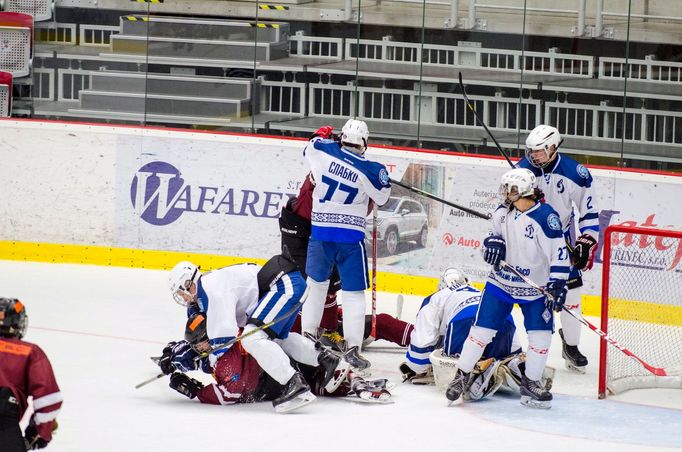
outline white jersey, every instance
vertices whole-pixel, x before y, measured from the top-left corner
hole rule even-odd
[[[368,205],[371,198],[378,205],[382,205],[388,200],[390,193],[390,184],[388,174],[384,165],[366,159],[340,147],[337,142],[316,137],[311,140],[304,150],[304,154],[309,162],[315,183],[311,219],[311,238],[322,241],[352,243],[364,240]]]
[[[561,219],[562,228],[569,242],[573,244],[576,238],[572,226],[577,223],[579,234],[589,234],[598,241],[599,227],[599,210],[597,204],[597,197],[593,194],[592,185],[593,179],[588,169],[584,166],[568,156],[558,154],[554,162],[544,169],[535,167],[525,158],[518,163],[518,167],[530,169],[536,176],[539,187],[545,195],[545,202],[555,210]]]
[[[259,291],[257,275],[262,266],[252,264],[239,264],[218,269],[204,274],[200,277],[197,290],[197,303],[201,311],[207,314],[207,334],[212,347],[220,346],[238,335],[239,329],[245,326],[249,315],[259,301]],[[215,353],[217,357],[228,350],[226,349]]]
[[[538,285],[544,286],[552,279],[567,280],[570,269],[569,255],[558,214],[547,204],[538,202],[526,212],[500,205],[493,214],[490,235],[502,236],[506,243],[506,262]],[[536,300],[543,297],[542,293],[531,287],[520,278],[501,266],[498,271],[491,271],[487,282],[501,289],[519,302]]]
[[[476,315],[481,298],[481,292],[468,284],[454,289],[446,287],[425,298],[420,309],[417,314],[406,356],[409,367],[416,372],[424,372],[430,364],[429,356],[447,332],[448,326],[452,321],[463,320],[469,318],[473,319]],[[514,334],[514,343],[512,350],[521,348],[516,334]]]

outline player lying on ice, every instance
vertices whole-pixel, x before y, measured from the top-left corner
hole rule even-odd
[[[307,291],[305,281],[293,262],[278,254],[270,259],[263,267],[253,264],[233,265],[202,274],[198,267],[190,262],[180,262],[172,270],[169,278],[170,288],[175,301],[186,307],[188,317],[201,312],[205,317],[209,348],[208,357],[208,367],[214,367],[220,357],[230,350],[231,346],[243,327],[241,344],[244,349],[258,364],[262,370],[285,388],[272,402],[277,412],[290,411],[312,402],[315,398],[302,374],[290,364],[290,357],[298,362],[323,369],[325,382],[330,381],[340,360],[339,356],[327,350],[316,350],[314,342],[298,334],[289,334],[293,321],[303,302]],[[186,353],[195,353],[187,342],[180,342],[164,349],[164,357],[159,363],[164,373],[171,373],[173,366],[169,365]]]
[[[254,358],[245,351],[239,342],[218,358],[212,367],[207,358],[197,359],[211,352],[211,348],[206,331],[206,317],[201,313],[195,313],[188,319],[184,341],[169,343],[159,363],[164,373],[171,373],[170,387],[191,399],[197,398],[203,403],[223,405],[277,400],[282,392],[282,386],[265,372]],[[351,397],[359,401],[387,403],[391,395],[386,387],[388,383],[386,379],[367,381],[350,371],[338,370],[332,380],[328,382],[327,369],[321,366],[315,367],[300,363],[301,372],[314,395],[340,397]],[[205,372],[213,374],[214,383],[206,385],[184,374],[199,367]],[[184,351],[179,354],[172,354],[173,349]]]

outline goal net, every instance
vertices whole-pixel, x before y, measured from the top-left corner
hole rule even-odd
[[[682,231],[667,230],[619,225],[613,225],[606,229],[603,244],[602,306],[601,329],[648,364],[665,370],[666,376],[654,376],[639,363],[608,344],[602,339],[600,348],[599,397],[604,398],[607,393],[616,394],[630,389],[663,387],[682,388]]]

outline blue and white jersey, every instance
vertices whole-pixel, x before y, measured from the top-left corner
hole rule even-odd
[[[303,153],[309,162],[315,183],[311,219],[311,238],[320,241],[347,243],[364,241],[366,219],[368,212],[368,205],[371,198],[378,205],[382,205],[388,200],[390,193],[390,185],[388,173],[384,165],[366,159],[342,148],[334,141],[317,137],[310,140]]]
[[[534,206],[524,212],[500,205],[492,215],[490,235],[502,236],[506,243],[506,262],[538,285],[544,286],[552,279],[567,280],[570,269],[569,253],[563,236],[561,223],[558,214],[547,204],[536,202]],[[501,266],[499,271],[491,271],[488,278],[489,283],[510,295],[517,303],[537,300],[544,297],[541,292],[531,287],[520,278]]]
[[[481,291],[471,286],[467,285],[455,289],[445,288],[425,298],[420,309],[417,314],[413,330],[410,337],[410,343],[406,355],[408,366],[417,373],[424,372],[430,364],[429,355],[438,345],[441,338],[447,333],[448,325],[459,320],[472,319],[472,323],[476,315],[481,297]],[[470,325],[466,323],[466,330],[463,334],[468,334]],[[509,320],[513,323],[513,318]]]
[[[561,220],[562,228],[570,244],[574,243],[576,237],[573,228],[576,218],[579,234],[588,234],[597,240],[599,232],[599,210],[597,204],[597,198],[593,193],[592,185],[593,179],[588,169],[584,166],[568,156],[557,154],[555,161],[544,169],[535,167],[525,158],[518,162],[517,166],[531,170],[536,175],[538,186],[545,194],[545,200],[558,214]]]
[[[240,264],[222,268],[203,274],[198,281],[197,303],[200,311],[206,313],[207,321],[207,334],[212,348],[224,344],[238,335],[240,329],[246,325],[248,315],[255,307],[259,300],[259,291],[257,275],[262,266],[251,264]],[[224,353],[227,349],[216,351],[211,357],[212,361]]]

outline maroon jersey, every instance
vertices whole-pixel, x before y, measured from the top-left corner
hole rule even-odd
[[[27,398],[32,395],[34,412],[32,419],[35,424],[40,437],[47,441],[51,441],[54,422],[62,404],[62,396],[49,361],[42,349],[36,345],[17,339],[0,337],[0,386],[10,388],[18,402],[20,410],[20,417],[23,417],[28,405]]]
[[[256,402],[256,394],[261,377],[262,370],[255,359],[249,355],[239,346],[234,346],[221,356],[216,363],[213,375],[217,382],[206,386],[198,392],[197,397],[202,403],[225,405],[240,403]],[[313,377],[304,373],[315,394],[335,397],[347,395],[350,389],[348,384],[342,385],[332,394],[325,391]]]
[[[197,394],[198,399],[203,403],[222,405],[251,402],[254,398],[259,382],[262,370],[254,358],[244,352],[240,346],[233,346],[217,360],[213,374],[216,382],[206,386]]]
[[[293,209],[294,213],[310,222],[311,221],[312,201],[312,195],[315,185],[314,181],[312,179],[312,175],[310,172],[306,177],[302,186],[297,196],[295,205]]]

